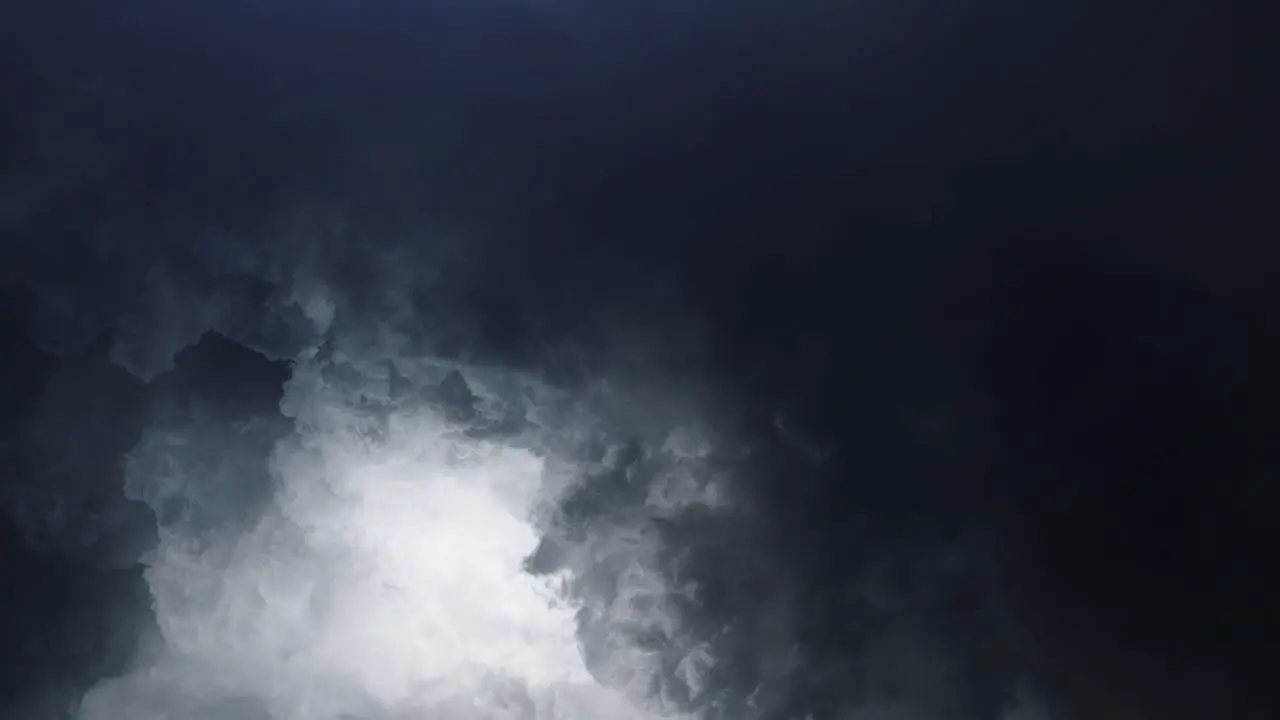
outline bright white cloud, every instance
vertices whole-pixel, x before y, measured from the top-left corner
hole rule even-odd
[[[618,632],[598,652],[615,659],[601,667],[631,667],[631,676],[607,688],[588,669],[576,614],[582,607],[563,590],[573,579],[569,571],[537,577],[524,569],[552,518],[570,459],[500,441],[476,439],[420,402],[377,413],[367,401],[381,381],[369,366],[336,375],[306,353],[295,367],[283,407],[294,417],[297,433],[277,446],[273,460],[274,501],[252,521],[215,527],[191,521],[198,511],[170,517],[147,572],[160,632],[156,652],[144,655],[132,673],[94,687],[80,705],[79,720],[145,720],[167,718],[310,720],[417,718],[472,720],[646,720],[680,715],[659,701],[643,674],[660,671]],[[177,430],[154,429],[136,451],[128,487],[157,507],[177,501],[196,506],[218,495],[201,488],[200,464],[183,455],[184,436],[216,437],[220,430],[204,422]],[[657,551],[655,536],[628,532],[625,543],[609,532],[592,536],[596,548],[579,554],[606,554],[625,563],[618,604],[640,595],[652,598],[643,608],[608,608],[607,612],[676,628],[678,620],[661,600],[666,585],[651,562]],[[692,679],[710,661],[701,655],[680,670]]]

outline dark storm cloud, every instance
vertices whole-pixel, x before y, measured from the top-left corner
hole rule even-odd
[[[84,3],[75,22],[35,4],[5,11],[28,32],[5,46],[40,76],[15,89],[0,181],[0,274],[32,287],[33,298],[7,297],[5,566],[38,578],[22,585],[11,644],[31,669],[5,686],[5,710],[23,717],[140,718],[801,718],[1035,720],[1125,713],[1243,714],[1261,702],[1268,620],[1232,598],[1266,595],[1244,550],[1265,541],[1266,395],[1239,370],[1262,331],[1200,296],[1163,305],[1179,283],[1130,274],[1111,248],[1059,258],[1032,244],[1074,244],[1120,182],[1099,170],[1135,138],[1173,139],[1201,110],[1174,88],[1143,82],[1154,60],[1126,64],[1095,87],[1085,57],[1110,36],[1059,6],[999,33],[1000,9],[801,6],[729,9],[716,4],[424,3],[367,12],[342,3],[142,4],[125,13]],[[1188,494],[1214,513],[1235,512],[1240,489],[1255,513],[1218,524],[1173,501]],[[1166,580],[1203,546],[1213,549],[1190,586]],[[1251,645],[1228,644],[1244,627],[1259,630]],[[1098,145],[1083,135],[1118,127]]]

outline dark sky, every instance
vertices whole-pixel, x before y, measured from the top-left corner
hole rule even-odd
[[[0,720],[305,719],[1130,720],[1275,717],[1280,612],[1277,512],[1280,311],[1268,148],[1266,26],[1234,9],[1147,2],[792,2],[477,0],[466,2],[7,0],[0,20]],[[547,680],[561,665],[582,675],[562,686]],[[559,586],[559,611],[530,592]]]

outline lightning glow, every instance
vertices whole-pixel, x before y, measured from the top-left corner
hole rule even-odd
[[[385,403],[386,413],[370,412],[370,396],[387,382],[358,372],[334,375],[313,352],[297,360],[283,406],[297,431],[276,446],[272,461],[273,495],[270,504],[250,522],[210,528],[189,510],[166,523],[147,572],[160,632],[155,652],[140,660],[134,672],[93,688],[78,708],[81,720],[256,717],[284,720],[383,718],[566,720],[678,718],[679,712],[651,695],[647,679],[606,687],[588,669],[577,630],[580,605],[564,591],[573,578],[562,572],[534,576],[524,567],[555,515],[556,500],[572,482],[549,470],[548,452],[475,437],[423,402]],[[158,516],[177,499],[189,508],[209,500],[180,431],[153,429],[134,454],[129,492],[155,505]],[[660,595],[666,589],[660,576],[629,579]],[[645,575],[639,560],[655,548],[632,544],[633,571]],[[610,652],[627,652],[624,642]]]

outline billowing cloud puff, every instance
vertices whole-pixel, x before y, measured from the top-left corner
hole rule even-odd
[[[703,467],[711,446],[692,426],[664,426],[660,413],[630,411],[652,437],[623,437],[608,410],[616,391],[565,392],[512,369],[468,367],[406,352],[403,337],[339,318],[342,299],[326,295],[324,282],[290,288],[281,306],[295,305],[312,325],[312,342],[297,349],[279,408],[292,424],[205,401],[173,401],[156,411],[141,441],[129,454],[123,493],[151,507],[160,525],[159,544],[144,558],[158,626],[152,643],[128,673],[95,686],[78,706],[81,720],[188,717],[353,718],[662,718],[684,716],[713,661],[706,646],[686,631],[675,596],[690,589],[671,587],[655,522],[689,508],[722,509],[727,499]],[[596,515],[590,528],[572,528],[562,503],[600,474],[635,472],[634,457],[620,465],[627,442],[653,467],[631,501],[614,499],[616,511]],[[534,569],[528,562],[549,543],[563,550],[554,568]]]

